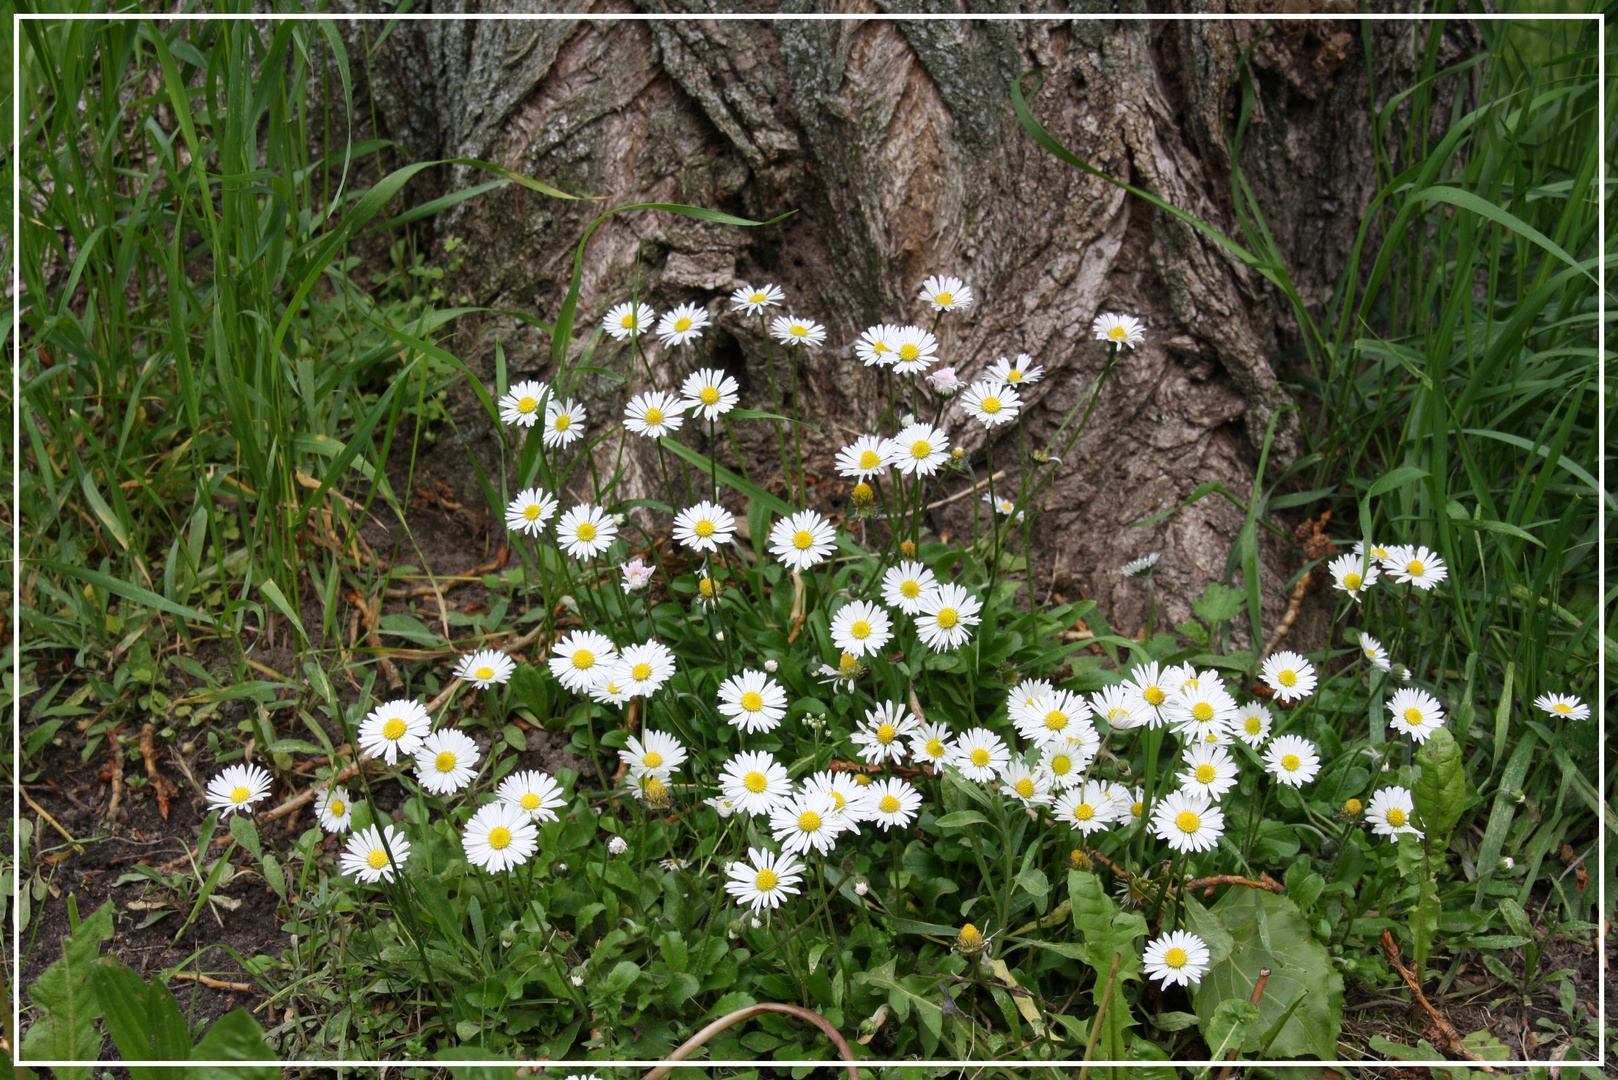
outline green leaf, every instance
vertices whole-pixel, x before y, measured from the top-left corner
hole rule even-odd
[[[237,814],[231,817],[230,826],[231,834],[241,846],[253,855],[255,859],[262,860],[263,854],[260,841],[256,827],[252,821],[243,814]]]
[[[1207,913],[1222,924],[1232,943],[1227,958],[1212,966],[1199,985],[1194,1001],[1205,1039],[1211,1042],[1213,1025],[1221,1002],[1249,1000],[1262,968],[1272,971],[1259,1006],[1260,1017],[1243,1038],[1244,1053],[1257,1050],[1257,1032],[1267,1032],[1284,1014],[1301,992],[1305,996],[1278,1032],[1270,1050],[1269,1057],[1335,1059],[1341,1024],[1343,981],[1333,969],[1329,953],[1315,939],[1305,919],[1290,898],[1255,889],[1233,888]]]
[[[971,810],[960,810],[946,815],[936,820],[935,825],[939,828],[944,829],[961,828],[973,824],[986,824],[989,820],[983,815]]]
[[[1217,582],[1209,582],[1205,588],[1202,597],[1192,602],[1193,612],[1205,622],[1211,625],[1230,620],[1242,613],[1245,608],[1245,597],[1243,591]]]
[[[1369,499],[1398,488],[1417,480],[1428,478],[1430,474],[1424,470],[1409,466],[1404,466],[1392,470],[1382,476],[1370,486],[1365,497]]]
[[[1441,726],[1431,734],[1415,755],[1415,760],[1422,770],[1415,781],[1412,792],[1416,821],[1431,844],[1442,844],[1464,811],[1466,802],[1466,779],[1461,749],[1447,728]]]
[[[1205,1040],[1210,1049],[1209,1055],[1212,1060],[1223,1060],[1232,1050],[1241,1048],[1261,1015],[1261,1010],[1247,999],[1237,998],[1227,998],[1219,1002],[1205,1028]]]
[[[30,560],[39,567],[75,578],[99,588],[146,606],[208,625],[214,625],[214,618],[198,610],[178,604],[148,589],[109,576],[100,572],[53,561],[53,560]]]
[[[1193,897],[1186,895],[1184,899],[1183,915],[1185,928],[1202,939],[1210,951],[1209,968],[1222,964],[1234,949],[1234,940],[1222,921],[1210,913]]]
[[[276,1061],[278,1056],[274,1048],[266,1041],[263,1030],[247,1009],[239,1007],[219,1018],[191,1051],[191,1060],[246,1061]],[[256,1068],[219,1069],[217,1073],[246,1080],[279,1080],[279,1067],[272,1065]]]
[[[1028,867],[1016,875],[1016,883],[1032,896],[1042,899],[1048,895],[1050,888],[1049,880],[1043,871],[1037,867]]]
[[[95,1062],[103,1039],[94,1024],[101,1011],[93,979],[93,963],[99,952],[101,943],[113,936],[112,903],[110,899],[63,941],[62,956],[45,969],[28,991],[31,1001],[43,1011],[22,1041],[22,1057],[32,1059]],[[90,1068],[57,1067],[53,1070],[61,1080],[83,1080],[91,1074]]]
[[[1069,872],[1068,881],[1074,924],[1085,940],[1081,948],[1082,959],[1095,970],[1097,978],[1092,990],[1092,999],[1098,1009],[1106,996],[1108,1003],[1096,1049],[1097,1057],[1104,1060],[1121,1060],[1127,1056],[1131,1028],[1136,1026],[1122,983],[1140,978],[1141,966],[1139,939],[1147,933],[1147,923],[1140,913],[1122,913],[1094,873],[1074,870]],[[1107,997],[1107,986],[1115,956],[1118,964],[1111,994]]]
[[[189,1028],[172,994],[159,982],[148,983],[137,973],[110,955],[99,960],[92,967],[93,978],[108,1030],[122,1058],[128,1061],[181,1061],[189,1059],[192,1047]],[[139,1080],[167,1080],[184,1076],[179,1070],[171,1068],[137,1068],[130,1071]]]

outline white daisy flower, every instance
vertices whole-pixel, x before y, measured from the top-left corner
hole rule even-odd
[[[758,314],[768,307],[779,305],[784,298],[784,292],[775,284],[767,284],[757,289],[745,284],[731,294],[732,310],[740,310],[749,315]]]
[[[985,374],[987,379],[994,380],[1014,386],[1038,382],[1042,378],[1044,370],[1042,366],[1035,365],[1032,357],[1025,353],[1019,353],[1014,359],[1000,358]]]
[[[627,686],[614,678],[613,674],[620,669],[614,660],[608,675],[580,692],[592,700],[605,705],[622,705],[629,701],[633,695],[629,693]]]
[[[924,722],[910,736],[912,756],[918,761],[930,763],[936,770],[948,762],[953,747],[951,734],[946,726],[940,723]]]
[[[833,644],[842,652],[860,657],[879,654],[881,650],[892,638],[891,619],[885,610],[874,603],[856,600],[844,605],[832,618],[830,628]]]
[[[415,700],[399,699],[384,703],[371,711],[360,727],[358,734],[362,749],[368,756],[383,758],[389,766],[395,764],[400,756],[412,757],[431,728],[431,720],[424,707]]]
[[[496,793],[499,799],[514,806],[535,822],[546,822],[558,820],[557,810],[566,806],[567,802],[562,788],[552,776],[537,769],[512,773],[500,783]]]
[[[1020,411],[1022,403],[1017,391],[1010,385],[990,380],[975,382],[961,393],[957,401],[960,408],[971,417],[989,428],[1015,420]]]
[[[810,320],[788,315],[776,317],[771,323],[770,333],[773,338],[784,345],[793,346],[799,345],[818,346],[824,343],[826,335],[825,326]]]
[[[859,833],[858,823],[868,818],[866,802],[867,789],[860,786],[852,774],[827,769],[812,775],[802,782],[803,791],[825,796],[831,800],[842,828],[853,833]]]
[[[754,911],[779,907],[791,895],[799,894],[802,877],[803,863],[791,854],[778,855],[765,849],[749,848],[748,863],[732,862],[727,871],[729,879],[725,885],[726,891],[740,903],[748,905]]]
[[[1157,662],[1153,661],[1131,667],[1124,688],[1140,700],[1148,713],[1147,724],[1148,728],[1158,728],[1168,722],[1168,711],[1169,693],[1176,688],[1171,681],[1165,678]]]
[[[811,849],[825,855],[835,846],[837,837],[850,825],[838,811],[835,801],[823,793],[803,791],[771,810],[770,822],[773,838],[782,845],[783,852],[807,854]]]
[[[227,768],[209,781],[206,791],[207,806],[211,809],[219,811],[222,819],[234,811],[249,812],[253,804],[267,797],[272,783],[272,776],[264,769],[255,765],[234,765]]]
[[[863,676],[867,669],[859,662],[859,658],[849,653],[842,653],[836,666],[822,663],[816,671],[816,675],[822,683],[832,685],[834,692],[845,691],[852,693],[859,678]]]
[[[1090,726],[1091,709],[1083,697],[1065,690],[1053,690],[1034,699],[1031,704],[1020,704],[1009,713],[1019,735],[1038,745],[1077,737],[1083,727]]]
[[[936,393],[943,397],[949,397],[958,392],[965,384],[952,365],[936,369],[925,376],[926,381]]]
[[[549,391],[544,383],[526,380],[513,385],[507,393],[500,398],[498,407],[502,423],[531,427],[537,422]]]
[[[665,870],[674,871],[680,871],[688,869],[692,864],[689,860],[677,857],[664,859],[659,861],[658,865]]]
[[[1591,710],[1580,698],[1571,695],[1546,693],[1535,699],[1534,705],[1551,716],[1574,720],[1588,720],[1591,715]]]
[[[1114,806],[1110,791],[1099,782],[1089,781],[1077,786],[1071,787],[1056,799],[1053,809],[1053,816],[1055,820],[1078,830],[1086,836],[1101,829],[1114,820],[1118,808]]]
[[[1371,557],[1380,561],[1389,557],[1392,548],[1382,545],[1372,543],[1368,549]],[[1353,548],[1353,554],[1362,557],[1368,552],[1364,541],[1355,541]]]
[[[896,338],[902,327],[894,325],[879,324],[864,331],[854,346],[856,354],[866,366],[891,366],[898,361]]]
[[[742,751],[738,753],[725,764],[719,780],[722,797],[732,803],[736,810],[748,815],[767,814],[792,794],[792,785],[786,769],[767,753]]]
[[[481,751],[471,738],[459,730],[451,728],[429,734],[415,754],[414,763],[418,781],[427,790],[438,795],[452,794],[468,786],[476,776],[476,766],[481,757]]]
[[[662,316],[657,325],[657,335],[664,346],[671,347],[682,345],[701,337],[710,320],[706,309],[692,304],[680,304]]]
[[[910,784],[901,778],[889,778],[872,783],[866,793],[867,819],[881,826],[884,831],[894,827],[905,828],[911,824],[922,802],[922,795]]]
[[[1221,810],[1206,799],[1195,794],[1181,790],[1172,792],[1157,803],[1152,812],[1152,826],[1155,835],[1177,851],[1204,851],[1214,848],[1224,829],[1224,816]]]
[[[542,534],[544,527],[555,513],[557,500],[541,488],[535,487],[521,491],[507,507],[506,523],[509,530],[524,532],[536,537]]]
[[[1318,681],[1313,666],[1306,658],[1292,651],[1283,650],[1273,654],[1265,660],[1261,667],[1261,676],[1266,684],[1274,690],[1278,699],[1285,703],[1302,700],[1314,692]]]
[[[1049,743],[1043,749],[1039,769],[1050,777],[1053,787],[1058,790],[1065,790],[1080,782],[1084,770],[1088,762],[1081,746],[1066,741],[1059,743]]]
[[[1382,567],[1394,582],[1411,584],[1425,591],[1430,591],[1448,576],[1447,567],[1439,556],[1424,546],[1406,546],[1395,546],[1382,561]]]
[[[932,333],[917,326],[910,325],[898,327],[891,340],[895,351],[894,369],[897,374],[915,374],[926,370],[937,358],[938,342]]]
[[[889,605],[897,608],[904,614],[914,616],[920,612],[923,599],[938,589],[938,583],[930,569],[917,561],[903,561],[884,573],[882,589],[883,601]]]
[[[1390,726],[1393,730],[1409,734],[1416,743],[1421,744],[1436,730],[1444,724],[1445,715],[1439,701],[1427,692],[1412,688],[1401,688],[1395,692],[1386,705],[1390,713]]]
[[[1112,685],[1092,693],[1090,698],[1093,715],[1106,721],[1110,729],[1115,731],[1134,729],[1142,726],[1148,721],[1148,711],[1143,702],[1124,685]]]
[[[491,686],[508,682],[515,668],[515,663],[504,651],[497,649],[485,649],[460,657],[454,673],[455,677],[470,683],[479,689],[485,689]]]
[[[704,368],[693,373],[684,380],[681,391],[685,407],[702,419],[712,421],[731,411],[739,402],[739,386],[735,380],[720,370]]]
[[[610,678],[624,686],[630,696],[649,696],[664,685],[677,669],[675,655],[668,647],[657,641],[648,641],[625,647],[621,652]]]
[[[508,802],[496,801],[480,807],[463,829],[463,849],[470,864],[478,866],[491,873],[503,872],[526,862],[538,847],[538,829],[528,815]]]
[[[1053,798],[1051,777],[1041,769],[1031,769],[1021,761],[1013,758],[1001,772],[1000,777],[1002,791],[1016,798],[1025,806],[1049,806]]]
[[[1186,747],[1181,757],[1187,768],[1177,776],[1187,792],[1198,793],[1213,801],[1235,786],[1239,769],[1227,750],[1223,746],[1195,743]]]
[[[935,651],[946,651],[961,647],[970,637],[970,628],[982,622],[978,614],[982,606],[979,600],[969,595],[963,586],[952,583],[938,585],[935,591],[923,595],[920,602],[920,613],[916,618],[916,629],[923,643]]]
[[[1212,730],[1227,729],[1236,718],[1237,706],[1233,697],[1217,682],[1199,679],[1197,684],[1169,697],[1164,709],[1169,721],[1182,735],[1199,739]]]
[[[612,308],[603,319],[602,324],[603,329],[616,340],[621,341],[633,335],[643,334],[656,318],[656,312],[648,304],[625,302]]]
[[[771,550],[783,564],[796,571],[802,571],[820,563],[831,553],[835,546],[835,528],[813,509],[806,509],[776,522],[769,535]]]
[[[1262,746],[1269,736],[1273,723],[1273,717],[1266,705],[1258,701],[1253,701],[1239,707],[1231,728],[1232,733],[1243,742],[1254,747]]]
[[[725,819],[731,816],[739,808],[732,799],[721,796],[705,799],[705,804],[713,808],[721,819]]]
[[[627,594],[639,591],[647,587],[656,572],[656,568],[646,564],[639,557],[621,565],[620,570],[623,577],[621,584],[623,591]]]
[[[1201,938],[1186,931],[1176,930],[1149,942],[1143,951],[1142,962],[1143,973],[1149,978],[1159,981],[1165,988],[1171,985],[1189,986],[1198,984],[1209,968],[1210,952]]]
[[[694,506],[681,511],[673,522],[673,538],[690,550],[714,552],[731,541],[735,527],[735,520],[732,514],[717,503],[702,501]]]
[[[1367,563],[1362,556],[1345,554],[1333,560],[1328,567],[1333,577],[1334,589],[1346,592],[1356,603],[1363,595],[1378,579],[1380,571],[1376,565]]]
[[[1008,715],[1012,715],[1020,707],[1032,707],[1039,699],[1052,695],[1055,691],[1053,684],[1044,679],[1024,679],[1011,688],[1007,695],[1007,705]]]
[[[1010,760],[1010,754],[1005,744],[998,736],[984,728],[975,727],[961,733],[946,762],[956,767],[966,778],[982,783],[991,782]]]
[[[340,860],[341,873],[367,883],[373,883],[379,880],[393,882],[395,873],[408,859],[411,846],[402,829],[389,823],[382,832],[374,825],[358,832],[350,839]]]
[[[626,739],[625,747],[619,751],[619,757],[634,776],[656,776],[665,782],[687,759],[687,752],[678,739],[666,733],[648,730],[641,739],[631,735]]]
[[[1144,341],[1144,325],[1132,316],[1109,313],[1096,316],[1092,324],[1093,335],[1097,339],[1111,343],[1117,348],[1127,345],[1132,349]]]
[[[1002,497],[997,498],[985,493],[982,501],[990,506],[995,514],[1012,518],[1014,523],[1021,523],[1025,518],[1025,514],[1021,511],[1017,510],[1015,504],[1011,499]]]
[[[842,448],[838,453],[836,459],[839,475],[852,478],[867,479],[884,471],[887,467],[888,441],[878,436],[862,435],[853,443]]]
[[[866,712],[864,721],[851,736],[851,741],[859,747],[858,754],[869,763],[877,766],[890,761],[897,763],[905,757],[905,739],[918,729],[919,722],[906,706],[893,702],[883,702]]]
[[[557,447],[569,445],[583,435],[583,427],[586,415],[584,407],[572,401],[558,401],[553,399],[546,404],[544,432],[542,438],[546,447]]]
[[[719,701],[718,710],[734,726],[748,732],[768,732],[777,727],[786,713],[787,696],[780,684],[761,671],[749,669],[727,679],[720,686],[718,692]]]
[[[1373,833],[1377,835],[1396,836],[1401,833],[1409,833],[1419,837],[1423,833],[1413,825],[1414,806],[1411,792],[1403,787],[1393,786],[1375,792],[1365,812],[1365,820],[1371,824]]]
[[[548,660],[549,669],[565,688],[576,693],[586,692],[609,676],[618,658],[617,648],[609,638],[593,631],[573,630],[552,645],[553,656]]]
[[[1145,576],[1153,570],[1159,561],[1161,553],[1154,552],[1125,564],[1120,570],[1121,575],[1127,578],[1136,578]]]
[[[680,429],[684,421],[685,403],[670,394],[660,391],[651,391],[633,397],[626,406],[624,424],[630,431],[644,437],[657,438],[669,435]]]
[[[348,791],[343,786],[328,787],[317,799],[317,818],[323,829],[331,834],[346,831],[352,826],[352,804]]]
[[[574,559],[583,560],[603,553],[611,547],[617,535],[617,523],[602,508],[588,504],[580,504],[564,513],[557,527],[557,543]]]
[[[1137,786],[1133,789],[1125,788],[1122,796],[1115,796],[1116,802],[1125,809],[1125,813],[1120,813],[1119,819],[1126,824],[1138,824],[1144,817],[1145,806],[1143,788]]]
[[[973,303],[973,290],[959,278],[951,276],[935,276],[927,278],[922,284],[918,298],[927,301],[935,310],[945,311],[968,307]]]
[[[1366,660],[1377,670],[1391,672],[1391,662],[1387,651],[1378,640],[1367,633],[1360,631],[1357,638],[1359,647]]]
[[[1280,735],[1272,741],[1265,753],[1265,765],[1269,772],[1281,783],[1294,787],[1299,787],[1315,778],[1320,771],[1320,758],[1313,743],[1300,737],[1292,735]]]

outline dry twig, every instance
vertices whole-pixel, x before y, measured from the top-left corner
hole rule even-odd
[[[1390,963],[1406,982],[1416,1003],[1426,1012],[1438,1037],[1442,1050],[1455,1056],[1469,1061],[1482,1062],[1488,1060],[1465,1044],[1462,1038],[1453,1026],[1426,997],[1413,970],[1403,964],[1400,958],[1400,950],[1392,935],[1391,930],[1384,930],[1381,938],[1384,951]],[[1479,1066],[1483,1071],[1494,1073],[1493,1069],[1487,1066]]]

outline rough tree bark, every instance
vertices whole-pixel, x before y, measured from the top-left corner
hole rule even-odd
[[[916,290],[928,273],[959,274],[978,298],[967,316],[941,322],[942,360],[970,379],[1005,354],[1032,353],[1047,375],[1027,392],[1030,447],[1043,445],[1102,368],[1107,347],[1089,338],[1089,321],[1101,310],[1134,313],[1149,326],[1148,342],[1116,367],[1086,431],[1041,499],[1033,531],[1036,588],[1098,599],[1112,623],[1131,635],[1144,623],[1145,590],[1117,574],[1125,560],[1158,549],[1162,616],[1178,622],[1206,581],[1221,578],[1242,515],[1226,501],[1210,497],[1148,529],[1131,525],[1174,508],[1202,480],[1249,490],[1266,427],[1292,401],[1277,380],[1278,355],[1297,342],[1296,324],[1280,299],[1189,226],[1055,159],[1022,133],[1009,104],[1012,81],[1036,68],[1044,79],[1032,109],[1066,146],[1115,177],[1146,188],[1236,237],[1228,192],[1239,61],[1250,47],[1259,96],[1242,161],[1304,298],[1317,307],[1331,294],[1374,186],[1367,89],[1368,55],[1382,101],[1417,65],[1412,24],[1361,25],[1347,22],[1274,23],[1237,0],[1251,22],[1149,22],[1067,17],[1026,21],[902,21],[895,5],[836,21],[456,21],[399,24],[362,65],[360,114],[417,159],[472,155],[603,197],[590,205],[545,199],[512,185],[435,221],[432,238],[464,237],[468,256],[452,290],[478,304],[553,317],[568,284],[573,248],[588,219],[612,204],[675,200],[763,219],[796,209],[784,224],[749,231],[643,211],[613,218],[590,243],[578,316],[586,328],[629,293],[632,280],[659,311],[679,302],[707,303],[716,325],[692,352],[651,349],[658,384],[667,388],[698,364],[724,367],[742,382],[744,406],[768,406],[770,385],[757,323],[729,314],[725,294],[742,283],[780,283],[791,311],[827,324],[828,342],[805,362],[798,387],[822,509],[841,510],[847,489],[828,468],[834,450],[875,425],[883,406],[880,378],[854,360],[851,343],[871,323],[922,321]],[[494,341],[502,342],[512,376],[546,377],[549,341],[513,318],[485,317],[464,327],[453,348],[477,370],[492,374]],[[1287,545],[1266,540],[1262,558],[1268,623],[1286,605],[1282,587],[1299,563]],[[617,418],[629,391],[648,387],[643,371],[627,387],[599,379],[585,387],[592,426]],[[496,453],[488,425],[469,398],[455,405],[459,431],[486,461]],[[744,450],[755,468],[775,458],[774,434],[766,424],[744,424]],[[1301,451],[1297,411],[1279,417],[1272,471]],[[932,515],[935,531],[965,534],[973,501],[960,499]],[[630,495],[651,489],[656,466],[629,447]],[[950,433],[982,460],[983,431],[955,414]],[[422,197],[480,182],[482,174],[443,170]],[[357,57],[379,33],[375,25],[347,24]],[[995,464],[1016,469],[1015,435],[997,438]],[[596,361],[630,373],[628,350],[607,346]],[[1460,25],[1445,43],[1452,58],[1475,46]],[[478,10],[438,1],[426,7],[445,15]]]

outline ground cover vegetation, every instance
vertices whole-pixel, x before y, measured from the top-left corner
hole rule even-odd
[[[20,452],[21,664],[5,688],[24,702],[14,917],[23,940],[24,1058],[339,1058],[663,1058],[704,1026],[762,1002],[793,1006],[708,1033],[699,1056],[1127,1061],[1376,1057],[1491,1060],[1594,1055],[1594,843],[1607,810],[1598,803],[1596,500],[1596,157],[1595,32],[1574,24],[1486,24],[1486,53],[1402,89],[1375,120],[1383,173],[1352,264],[1324,310],[1298,297],[1238,170],[1232,184],[1241,235],[1218,239],[1294,307],[1300,341],[1280,365],[1303,405],[1305,452],[1240,493],[1205,484],[1187,497],[1231,499],[1247,516],[1223,581],[1208,582],[1190,622],[1115,630],[1093,602],[1049,603],[1026,577],[1043,491],[1118,365],[1155,332],[1126,314],[1096,309],[1097,376],[1050,445],[1028,443],[1016,388],[1044,377],[1037,357],[943,356],[933,331],[978,299],[951,267],[912,285],[912,305],[846,343],[766,281],[655,310],[635,291],[584,311],[579,287],[595,230],[614,213],[682,214],[738,228],[783,227],[676,204],[607,208],[580,240],[562,309],[522,314],[553,339],[546,381],[477,378],[454,353],[453,240],[419,254],[412,225],[504,184],[563,200],[589,197],[479,162],[489,182],[416,207],[399,195],[426,162],[384,169],[391,147],[331,137],[358,62],[326,22],[24,22]],[[413,561],[412,478],[450,386],[465,383],[507,440],[497,472],[469,460],[510,556],[475,576],[489,601],[460,611]],[[794,384],[807,352],[844,345],[887,378],[881,423],[829,462],[804,462]],[[727,372],[700,368],[660,386],[647,355],[681,351],[719,320],[755,320],[767,334],[772,383],[745,402]],[[1318,580],[1333,611],[1329,639],[1294,651],[1262,616],[1266,597],[1303,598]],[[733,446],[742,423],[774,431],[784,485],[748,473]],[[661,486],[649,497],[623,491],[622,447],[657,440]],[[977,506],[972,534],[945,542],[927,530],[928,507],[954,495]],[[1027,135],[1077,168],[1091,168],[1039,126],[1038,78],[1011,94]],[[1295,536],[1302,555],[1292,581],[1260,577],[1258,544]],[[818,505],[807,465],[859,481],[846,507]],[[1473,79],[1466,109],[1432,123],[1434,85]],[[619,415],[578,404],[586,379],[622,385]],[[1151,591],[1156,552],[1118,572]],[[956,445],[973,424],[993,436],[979,459]],[[246,944],[229,929],[250,916],[271,930]],[[1243,81],[1232,161],[1253,106]],[[116,831],[120,803],[152,833]],[[391,551],[366,539],[375,519],[388,521]]]

